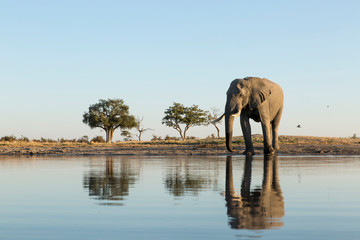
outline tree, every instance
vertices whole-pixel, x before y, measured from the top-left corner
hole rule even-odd
[[[122,135],[124,137],[124,141],[132,141],[132,136],[131,132],[130,132],[126,130],[122,130],[121,133],[121,137]]]
[[[123,129],[130,129],[136,126],[135,117],[129,114],[129,106],[125,105],[123,99],[107,99],[109,100],[100,99],[98,103],[89,106],[89,110],[83,114],[83,122],[88,125],[92,128],[96,128],[98,127],[102,129],[106,132],[106,142],[108,143],[112,142],[113,135],[114,131],[118,128]]]
[[[182,140],[186,139],[186,133],[190,127],[204,125],[208,125],[207,116],[207,112],[201,109],[196,105],[189,107],[184,107],[182,104],[174,102],[172,106],[165,110],[165,116],[162,120],[162,124],[164,124],[177,130],[180,135]],[[180,125],[185,124],[185,126],[183,131]]]
[[[216,128],[217,132],[218,139],[219,137],[220,139],[220,130],[217,125],[218,124],[219,124],[221,120],[218,122],[212,122],[215,120],[219,118],[219,109],[218,109],[214,107],[211,108],[211,113],[209,113],[207,117],[208,117],[209,124],[211,124]]]
[[[136,117],[136,119],[135,120],[137,125],[136,128],[138,132],[138,134],[136,136],[138,137],[138,141],[141,141],[141,137],[143,132],[150,130],[153,130],[150,128],[146,128],[146,130],[143,126],[142,122],[143,120],[143,116],[142,118]]]

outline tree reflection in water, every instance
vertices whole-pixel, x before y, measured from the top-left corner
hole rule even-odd
[[[227,156],[226,165],[226,186],[225,197],[227,208],[227,213],[229,217],[229,223],[232,229],[262,229],[279,228],[284,225],[281,219],[285,213],[284,203],[278,175],[278,160],[277,156],[264,156],[264,168],[262,185],[260,189],[251,190],[252,166],[252,156],[246,156],[245,165],[240,194],[235,193],[233,181],[232,156]]]
[[[210,189],[214,189],[218,188],[218,177],[219,171],[220,161],[214,160],[212,161],[208,159],[198,159],[195,161],[191,159],[177,159],[167,163],[168,164],[164,182],[165,187],[169,193],[175,197],[179,197],[189,195],[197,196],[199,192]]]
[[[89,190],[89,195],[95,199],[100,200],[105,200],[100,205],[123,205],[121,200],[124,200],[124,197],[129,195],[129,190],[130,186],[135,184],[138,178],[139,173],[138,168],[132,167],[133,163],[131,161],[127,160],[118,161],[114,162],[112,157],[107,156],[105,166],[98,166],[98,165],[91,167],[90,171],[84,175],[83,186]]]

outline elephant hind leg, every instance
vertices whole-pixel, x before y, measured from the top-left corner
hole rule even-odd
[[[272,143],[274,150],[279,150],[278,135],[278,130],[280,123],[280,121],[282,114],[283,107],[281,107],[275,117],[273,121],[272,122],[272,141],[273,141]]]

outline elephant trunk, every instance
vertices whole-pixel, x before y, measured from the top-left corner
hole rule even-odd
[[[232,147],[232,142],[233,128],[234,116],[230,114],[225,114],[225,123],[226,141],[226,146],[228,150],[228,151],[232,152],[235,150]]]

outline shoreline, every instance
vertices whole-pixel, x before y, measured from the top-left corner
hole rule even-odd
[[[185,156],[198,155],[241,155],[245,148],[242,137],[238,137],[234,139],[233,145],[236,152],[228,152],[225,146],[225,142],[223,138],[217,139],[210,139],[178,141],[136,142],[138,141],[110,143],[87,143],[67,142],[63,143],[57,142],[36,142],[32,141],[26,142],[0,142],[0,156],[39,156],[43,155],[54,156],[68,155],[77,156],[115,155],[124,156],[131,155],[154,156],[170,156],[181,155]],[[307,137],[301,136],[279,136],[280,150],[276,152],[279,156],[294,155],[360,155],[360,139],[348,138]],[[253,136],[254,147],[256,155],[263,155],[263,150],[262,135]]]

